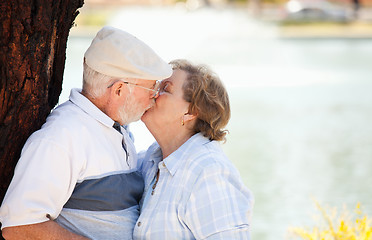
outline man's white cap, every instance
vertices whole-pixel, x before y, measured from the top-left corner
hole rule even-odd
[[[172,67],[162,59],[148,46],[143,42],[132,35],[122,30],[113,27],[105,26],[97,33],[90,46],[85,53],[84,57],[87,65],[94,70],[108,76],[120,78],[135,78],[149,80],[161,80],[170,77],[172,74]]]

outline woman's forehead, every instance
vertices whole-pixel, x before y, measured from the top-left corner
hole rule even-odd
[[[187,76],[187,75],[186,71],[180,69],[176,69],[173,74],[169,79],[173,84],[176,84],[181,83],[181,84],[186,80]]]

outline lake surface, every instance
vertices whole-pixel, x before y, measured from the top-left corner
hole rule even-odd
[[[188,11],[180,7],[164,8],[138,8],[132,7],[117,11],[110,20],[109,24],[124,29],[140,38],[168,61],[177,58],[185,58],[210,65],[221,77],[229,91],[233,116],[228,126],[230,133],[223,147],[230,159],[238,168],[245,183],[253,192],[256,200],[252,226],[252,238],[260,240],[270,240],[285,239],[290,226],[314,226],[313,216],[318,214],[312,198],[323,204],[341,208],[345,204],[351,211],[359,201],[365,213],[372,216],[372,39],[281,39],[276,26],[260,23],[250,19],[246,12],[228,9],[200,9],[196,11]],[[70,87],[81,87],[82,57],[94,36],[78,37],[72,35],[69,40],[63,88],[60,103],[68,98]],[[139,150],[145,149],[154,140],[141,123],[134,123],[132,129],[136,138],[136,145]]]

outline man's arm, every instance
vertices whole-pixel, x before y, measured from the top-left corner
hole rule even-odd
[[[6,240],[19,239],[25,239],[34,240],[38,239],[43,240],[55,239],[64,240],[64,239],[68,240],[87,240],[88,238],[73,233],[62,227],[55,222],[50,220],[50,221],[34,224],[19,226],[9,227],[5,227],[2,231],[3,236]]]

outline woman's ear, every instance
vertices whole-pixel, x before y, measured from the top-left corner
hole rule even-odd
[[[194,115],[195,114],[185,113],[183,117],[183,120],[185,123],[193,120],[197,118],[197,115],[196,114]]]

